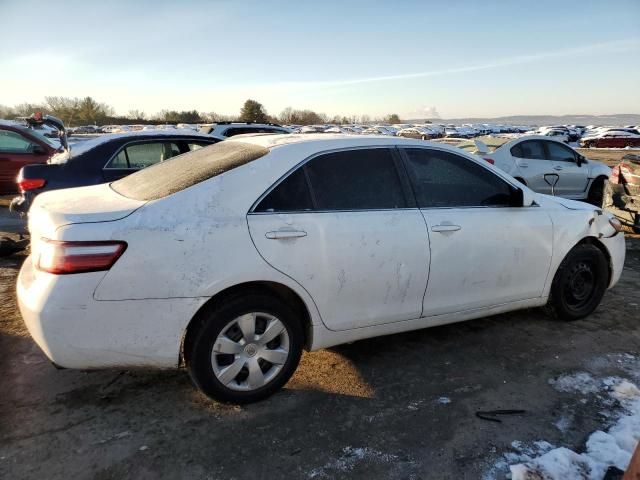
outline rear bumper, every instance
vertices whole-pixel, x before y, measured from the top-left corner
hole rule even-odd
[[[17,285],[18,305],[25,323],[33,339],[52,362],[61,367],[83,369],[119,367],[151,367],[170,368],[178,365],[182,337],[188,323],[205,299],[196,298],[107,301],[96,301],[93,297],[94,290],[104,276],[104,272],[98,272],[69,275],[54,275],[34,270],[30,256],[24,263],[19,275]]]

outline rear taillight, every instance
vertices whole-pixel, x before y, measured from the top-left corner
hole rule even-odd
[[[26,179],[19,177],[17,181],[18,186],[21,193],[23,193],[27,191],[32,190],[43,187],[46,183],[46,179]]]
[[[69,274],[108,270],[125,251],[127,244],[121,241],[56,241],[43,238],[37,246],[35,264],[37,269],[54,274]]]
[[[494,159],[486,157],[485,156],[484,160],[493,165],[494,163],[495,165],[495,163]]]

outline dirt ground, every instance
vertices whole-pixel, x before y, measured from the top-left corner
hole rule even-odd
[[[633,154],[640,155],[640,149],[590,149],[578,148],[577,151],[587,158],[605,163],[611,167],[617,164],[625,154]]]
[[[542,440],[581,451],[590,432],[607,427],[610,408],[595,397],[556,391],[548,382],[562,374],[586,372],[596,376],[618,375],[627,378],[640,374],[640,238],[627,238],[627,261],[621,282],[607,293],[600,308],[587,319],[572,323],[554,322],[536,309],[359,342],[304,355],[300,369],[282,392],[259,404],[241,407],[218,404],[196,392],[185,371],[116,371],[86,372],[54,369],[27,334],[15,306],[14,281],[24,256],[0,258],[0,478],[47,478],[110,479],[114,478],[291,479],[331,478],[454,479],[505,478],[504,454],[514,450],[514,441],[531,442]],[[474,415],[478,410],[523,409],[526,414],[504,418],[502,423],[483,420]]]

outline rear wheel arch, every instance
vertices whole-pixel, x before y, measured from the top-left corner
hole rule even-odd
[[[596,206],[601,206],[605,183],[608,178],[606,175],[599,175],[591,181],[587,193],[587,198],[588,202]]]
[[[289,287],[281,283],[269,281],[253,281],[234,285],[217,293],[201,306],[188,323],[183,335],[180,351],[180,366],[185,365],[185,353],[191,350],[189,346],[194,339],[201,325],[201,321],[207,316],[202,314],[214,310],[224,303],[236,298],[251,294],[264,294],[275,297],[290,306],[300,320],[304,335],[304,344],[306,348],[310,347],[312,340],[312,326],[311,315],[307,306],[301,297]]]

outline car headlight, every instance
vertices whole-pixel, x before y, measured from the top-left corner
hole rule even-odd
[[[613,217],[610,217],[609,220],[610,225],[613,227],[617,234],[623,230],[623,226],[621,222],[617,218]]]

